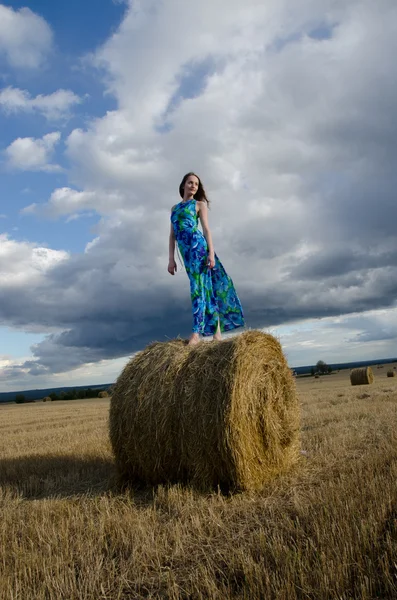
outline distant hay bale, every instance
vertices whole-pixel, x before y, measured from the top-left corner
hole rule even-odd
[[[51,402],[52,399],[48,396],[46,397],[45,397],[41,400],[44,402]]]
[[[105,391],[100,391],[98,394],[98,398],[105,398],[109,397],[109,393],[108,392],[104,390]]]
[[[387,377],[395,377],[396,375],[395,371],[394,370],[390,370],[388,371],[387,372]]]
[[[113,391],[110,409],[110,437],[120,478],[125,481],[151,484],[181,482],[189,482],[202,490],[219,486],[223,489],[258,489],[270,478],[290,467],[299,457],[300,413],[294,380],[278,341],[270,335],[253,330],[222,341],[188,346],[181,340],[153,343],[132,358],[118,378]]]
[[[374,376],[371,367],[365,367],[361,368],[357,368],[352,370],[350,376],[351,385],[359,385],[372,384],[374,380]]]

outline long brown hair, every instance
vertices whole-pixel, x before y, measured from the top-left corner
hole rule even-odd
[[[198,188],[196,194],[194,195],[194,199],[199,201],[203,201],[207,202],[208,207],[210,203],[207,197],[205,190],[200,179],[197,174],[193,172],[188,172],[183,178],[180,184],[179,189],[179,194],[183,199],[184,193],[184,187],[187,180],[189,176],[195,176],[198,180]]]

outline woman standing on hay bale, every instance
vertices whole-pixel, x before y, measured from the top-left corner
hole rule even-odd
[[[173,276],[177,270],[177,266],[174,256],[176,241],[181,252],[190,282],[193,318],[193,332],[190,337],[189,344],[198,344],[200,334],[204,336],[213,336],[217,340],[221,340],[221,332],[228,331],[244,325],[244,319],[241,304],[232,281],[215,253],[208,221],[208,206],[209,202],[202,184],[198,176],[191,172],[184,176],[179,187],[179,193],[182,199],[178,204],[174,205],[171,211],[171,224],[169,242],[169,257],[168,272]],[[199,218],[202,226],[203,234],[198,227]]]

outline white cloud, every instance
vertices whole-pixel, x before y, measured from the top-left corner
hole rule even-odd
[[[18,367],[21,363],[22,362],[28,361],[30,357],[29,356],[21,357],[18,359],[14,359],[10,356],[6,355],[0,355],[0,372],[3,370],[11,369],[15,367]],[[1,391],[9,391],[5,389]]]
[[[346,253],[352,236],[363,256],[371,220],[366,212],[369,200],[363,196],[365,174],[372,168],[372,181],[383,167],[375,140],[382,137],[385,123],[393,122],[396,79],[393,74],[392,49],[397,47],[392,25],[395,8],[391,1],[385,2],[382,14],[369,2],[312,2],[308,0],[297,3],[232,3],[226,12],[222,1],[201,3],[199,8],[177,3],[134,5],[120,28],[97,54],[97,61],[108,69],[109,89],[118,99],[118,109],[93,122],[86,130],[74,130],[66,141],[68,155],[73,165],[73,178],[83,190],[121,194],[129,199],[129,208],[141,207],[149,217],[158,216],[174,203],[179,177],[192,167],[201,174],[214,201],[211,217],[220,254],[229,257],[240,278],[248,286],[280,285],[287,274],[313,256],[332,255],[345,243]],[[201,93],[193,98],[181,97],[182,78],[211,56],[213,69],[204,80]],[[376,210],[383,234],[394,236],[383,211]],[[178,33],[186,22],[194,23],[194,42]],[[325,39],[312,38],[311,31],[322,25]],[[381,254],[381,237],[372,232],[375,251]],[[376,108],[377,102],[389,107],[387,120]],[[327,198],[333,185],[341,185],[335,199]],[[153,51],[163,47],[161,61],[155,60]],[[381,59],[386,76],[380,77],[377,65]],[[153,249],[160,251],[161,238],[153,239]],[[359,284],[354,293],[344,290],[350,298],[360,296]],[[377,32],[382,28],[382,48],[377,41]],[[385,94],[373,95],[371,89],[385,89]],[[311,248],[308,255],[300,257],[302,247]],[[180,95],[179,101],[170,109],[174,95]],[[343,295],[336,286],[334,294],[341,299]],[[170,129],[158,131],[165,121]],[[140,56],[138,65],[129,57]],[[363,60],[368,67],[364,72],[361,67]],[[391,201],[386,193],[383,204]],[[168,224],[164,218],[163,236]]]
[[[29,137],[25,138],[17,138],[6,148],[5,152],[8,166],[13,169],[31,171],[41,171],[52,172],[62,170],[60,166],[50,162],[56,147],[61,138],[61,132],[52,132],[37,139]]]
[[[41,114],[51,121],[64,119],[70,115],[70,109],[75,105],[81,103],[81,98],[69,90],[60,89],[53,93],[48,95],[39,95],[32,97],[27,91],[12,87],[7,87],[0,91],[0,105],[7,114],[23,112],[34,113]]]
[[[368,0],[285,0],[268,2],[204,0],[200,4],[150,1],[132,3],[121,26],[95,56],[94,62],[105,69],[107,90],[115,96],[117,108],[71,132],[65,144],[71,165],[70,186],[54,190],[47,203],[29,206],[23,211],[74,218],[83,211],[94,210],[102,216],[86,249],[55,268],[16,311],[14,295],[4,298],[8,321],[21,327],[21,321],[57,325],[63,331],[33,349],[37,363],[49,372],[66,371],[86,362],[125,355],[154,339],[190,332],[189,282],[184,272],[171,279],[166,272],[170,207],[179,199],[177,189],[181,176],[193,167],[202,177],[212,202],[210,221],[216,251],[235,282],[247,316],[247,324],[253,327],[274,326],[303,319],[355,313],[364,315],[373,308],[393,308],[397,292],[396,189],[396,111],[397,77],[393,62],[397,49],[395,30],[397,7],[394,0],[382,0],[382,8]],[[345,347],[347,360],[360,352],[359,346],[371,350],[368,336],[378,337],[377,350],[389,348],[380,320],[355,322],[348,332],[320,326],[303,334],[296,351],[316,353],[328,334],[334,348]],[[355,336],[356,344],[343,342]],[[51,293],[62,286],[62,295]]]
[[[91,212],[87,212],[85,213],[74,213],[69,216],[66,220],[65,222],[68,223],[79,220],[79,219],[83,218],[87,218],[95,216],[95,213]]]
[[[35,213],[54,218],[70,215],[67,220],[67,223],[80,217],[81,211],[94,210],[99,213],[104,214],[112,214],[118,209],[123,207],[126,203],[126,198],[122,195],[118,193],[102,193],[98,190],[90,190],[80,191],[67,187],[54,189],[47,204],[40,204],[34,203],[22,209],[21,214]]]
[[[91,363],[83,365],[69,372],[66,382],[64,373],[56,373],[44,372],[39,373],[35,376],[34,383],[35,389],[44,389],[52,387],[73,386],[91,386],[93,383],[98,385],[111,383],[115,381],[127,362],[126,358],[111,360],[102,360],[96,363]],[[32,389],[31,369],[35,367],[35,362],[28,357],[21,357],[18,359],[13,359],[7,356],[0,356],[0,373],[4,376],[2,380],[2,392],[27,390]],[[36,371],[40,372],[39,364]]]
[[[36,245],[28,242],[18,242],[12,239],[6,234],[0,234],[0,280],[2,290],[19,288],[29,290],[31,285],[39,285],[54,267],[67,259],[69,255],[67,252],[54,250]]]
[[[112,212],[123,205],[123,198],[116,193],[101,194],[98,190],[93,190],[79,191],[67,187],[54,190],[45,208],[48,215],[55,216],[67,215],[76,211],[80,211],[93,209],[101,213]]]
[[[34,214],[36,211],[38,206],[37,203],[33,203],[21,209],[20,214],[25,215]]]
[[[18,10],[0,4],[0,56],[4,55],[7,61],[11,67],[35,69],[41,66],[47,58],[52,45],[52,30],[44,19],[27,8],[22,8]]]
[[[314,364],[319,360],[323,360],[328,363],[336,363],[354,361],[392,358],[396,357],[397,323],[397,308],[376,310],[338,317],[332,317],[314,321],[309,320],[298,323],[293,323],[287,326],[271,328],[269,332],[278,337],[287,355],[290,364],[294,366],[303,366]]]

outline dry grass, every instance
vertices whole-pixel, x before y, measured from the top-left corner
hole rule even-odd
[[[115,384],[110,409],[110,437],[121,480],[156,485],[160,483],[192,483],[197,489],[208,491],[220,486],[224,490],[257,490],[276,475],[286,471],[300,458],[300,409],[296,392],[296,385],[279,343],[273,336],[252,329],[224,341],[187,346],[182,340],[153,343],[129,361]]]
[[[397,597],[397,432],[397,380],[378,376],[371,387],[350,386],[348,371],[333,376],[297,380],[303,419],[302,445],[306,452],[296,470],[275,480],[261,492],[224,496],[217,493],[206,495],[177,486],[121,492],[113,487],[114,465],[107,436],[108,399],[0,406],[0,598],[6,600],[178,598],[209,599],[248,598],[282,599],[384,599]]]

